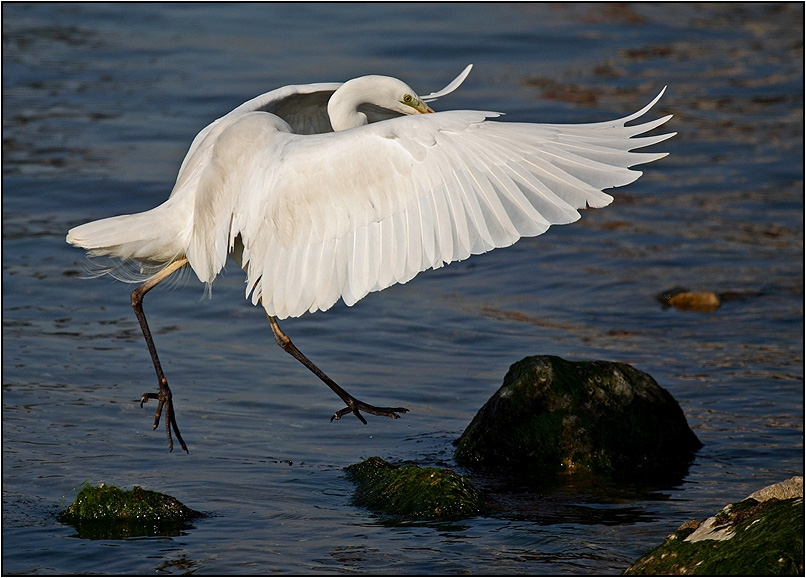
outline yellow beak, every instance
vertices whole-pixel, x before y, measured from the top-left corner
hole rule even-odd
[[[432,113],[435,111],[422,101],[416,98],[414,98],[409,101],[401,101],[401,103],[411,108],[418,113],[424,114],[425,113]],[[412,112],[408,114],[415,114],[415,112]]]
[[[434,113],[434,110],[430,108],[427,104],[421,101],[418,101],[418,105],[414,107],[418,112],[423,113]]]

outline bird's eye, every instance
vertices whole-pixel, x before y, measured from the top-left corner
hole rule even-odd
[[[410,94],[406,94],[403,99],[403,102],[407,104],[411,104],[413,102],[413,98]]]

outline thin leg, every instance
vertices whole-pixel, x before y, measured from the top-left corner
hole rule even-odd
[[[368,423],[358,410],[362,410],[374,415],[390,417],[396,419],[400,417],[397,413],[405,413],[409,410],[401,407],[393,408],[380,408],[365,403],[355,398],[339,386],[306,357],[291,341],[289,337],[282,331],[275,317],[267,314],[273,332],[277,343],[281,348],[299,361],[334,391],[348,406],[331,416],[331,421],[338,420],[343,416],[351,412],[366,425]]]
[[[161,271],[150,278],[142,285],[133,291],[131,295],[132,308],[139,322],[154,365],[158,380],[159,388],[159,393],[146,393],[141,396],[141,407],[150,399],[158,399],[158,405],[155,416],[154,429],[158,427],[163,407],[165,411],[165,423],[168,440],[169,451],[173,450],[173,441],[171,433],[172,428],[184,451],[189,452],[176,423],[171,391],[164,375],[142,306],[142,302],[145,294],[188,262],[185,257],[173,262]]]

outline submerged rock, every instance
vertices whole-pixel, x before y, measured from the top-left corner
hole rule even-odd
[[[79,492],[72,504],[58,515],[58,521],[74,526],[82,538],[99,539],[119,539],[134,536],[176,535],[186,528],[189,520],[205,516],[200,512],[190,509],[171,496],[134,486],[131,491],[125,491],[118,487],[101,484],[96,487],[86,484]]]
[[[505,468],[510,471],[533,474],[585,472],[638,481],[679,479],[686,473],[695,453],[702,445],[688,425],[680,407],[673,397],[650,376],[626,364],[604,361],[570,362],[554,356],[533,356],[512,365],[501,387],[479,411],[456,443],[455,459],[462,465],[484,468]]]
[[[623,574],[713,575],[804,575],[804,527],[803,478],[798,476],[755,492],[743,501],[728,505],[714,516],[702,522],[686,522],[660,546],[651,550],[627,569]]]
[[[356,484],[355,502],[385,515],[409,519],[443,521],[469,518],[484,514],[488,508],[479,493],[467,479],[446,468],[422,467],[411,465],[396,466],[377,457],[371,457],[364,461],[347,467],[348,477]]]

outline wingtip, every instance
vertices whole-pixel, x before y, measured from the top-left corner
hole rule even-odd
[[[664,86],[658,94],[651,102],[647,107],[645,107],[647,110],[654,106],[661,98],[664,94],[668,86]]]

